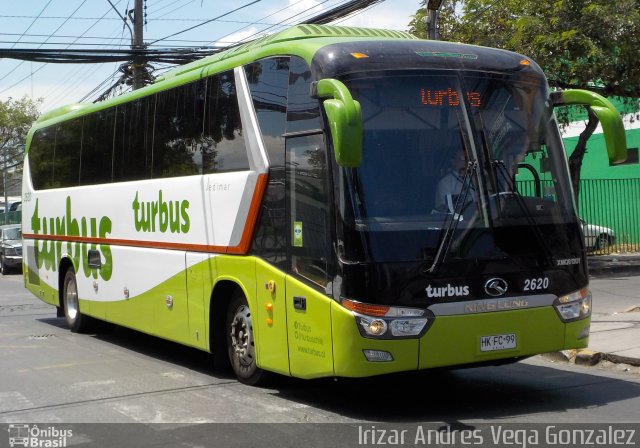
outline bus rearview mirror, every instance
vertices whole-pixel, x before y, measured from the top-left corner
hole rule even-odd
[[[594,92],[578,89],[571,89],[552,93],[551,97],[553,106],[580,105],[584,105],[590,108],[595,114],[601,123],[604,135],[610,165],[620,164],[626,160],[627,156],[627,148],[625,131],[621,116],[611,102],[604,97]]]
[[[362,117],[360,104],[353,99],[347,87],[340,81],[333,79],[323,79],[312,84],[312,96],[323,99],[323,104],[331,134],[336,161],[341,167],[356,168],[361,165],[362,155]]]

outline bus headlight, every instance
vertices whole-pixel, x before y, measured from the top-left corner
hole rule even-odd
[[[591,315],[592,299],[592,294],[588,288],[584,288],[580,290],[560,297],[555,301],[554,306],[559,316],[563,322],[569,322],[586,318]]]
[[[363,337],[385,339],[399,338],[420,337],[428,328],[432,323],[435,317],[429,310],[415,308],[395,307],[367,304],[347,299],[342,299],[342,305],[353,312],[355,317],[358,329]]]

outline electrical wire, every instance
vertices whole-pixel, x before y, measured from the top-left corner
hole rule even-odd
[[[206,24],[214,21],[245,8],[261,1],[262,0],[256,0],[241,6],[221,15],[214,18],[193,26],[185,29],[181,31],[171,34],[160,39],[154,40],[149,44],[154,44],[158,42],[183,33],[189,31]]]

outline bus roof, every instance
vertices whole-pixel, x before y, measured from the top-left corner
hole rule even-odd
[[[382,41],[387,43],[396,42],[404,42],[413,47],[417,44],[426,44],[432,52],[446,54],[465,48],[480,51],[491,60],[503,59],[505,55],[511,60],[515,54],[507,51],[439,41],[430,41],[422,40],[406,32],[391,30],[332,26],[304,24],[230,48],[219,53],[179,67],[162,75],[152,84],[140,89],[101,102],[72,104],[54,109],[43,114],[32,128],[28,140],[36,129],[130,101],[216,73],[234,68],[268,56],[281,55],[295,55],[303,58],[311,65],[319,49],[337,44],[352,43],[357,46],[357,42],[367,42]],[[383,44],[380,49],[390,47]]]

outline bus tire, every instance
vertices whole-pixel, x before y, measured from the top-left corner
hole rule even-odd
[[[238,380],[242,383],[254,386],[263,384],[266,378],[266,372],[257,366],[256,361],[255,345],[251,313],[246,298],[239,288],[233,294],[228,309],[225,330],[230,364]]]
[[[595,249],[598,250],[608,250],[612,243],[611,238],[606,234],[600,234],[596,239],[595,245]]]
[[[64,316],[71,331],[77,333],[83,333],[89,331],[91,327],[91,317],[84,315],[80,312],[77,285],[75,273],[72,267],[69,267],[65,275],[63,283],[62,297]]]

